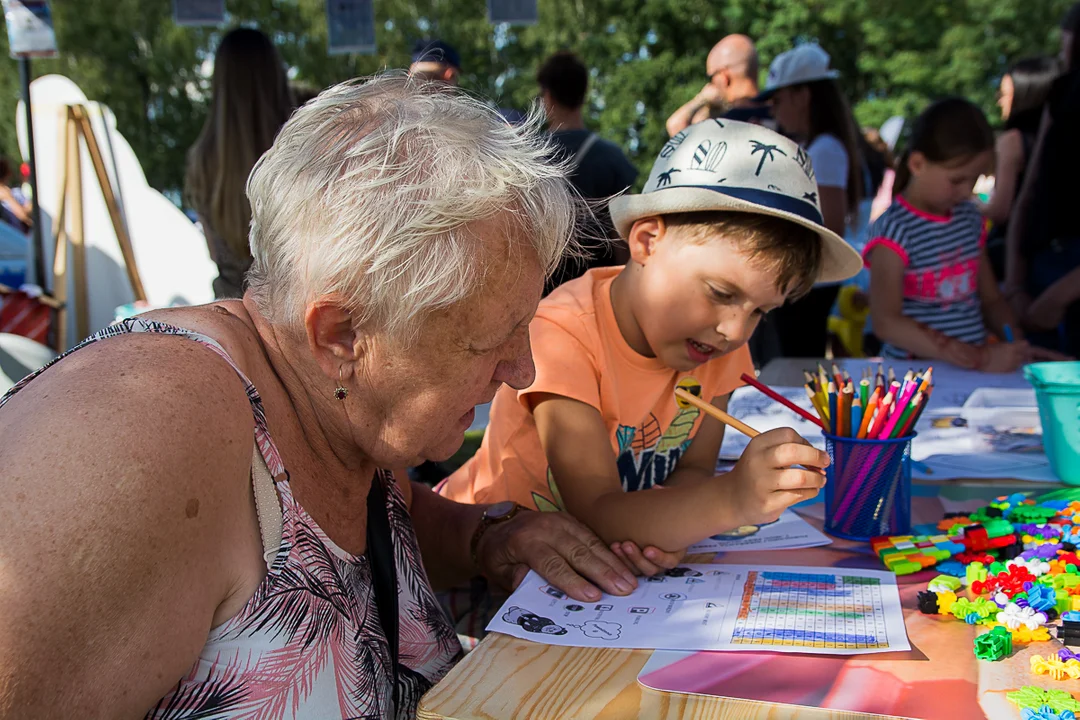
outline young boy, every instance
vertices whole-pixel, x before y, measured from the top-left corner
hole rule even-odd
[[[810,159],[797,144],[764,127],[733,121],[707,120],[676,135],[662,149],[642,194],[615,198],[609,206],[616,229],[627,242],[632,261],[623,268],[597,268],[555,290],[540,306],[530,329],[536,372],[534,385],[520,392],[504,386],[493,401],[490,423],[479,452],[438,488],[442,495],[465,502],[513,501],[530,509],[569,511],[607,542],[677,552],[709,536],[741,526],[775,520],[786,507],[816,495],[825,478],[810,468],[824,468],[829,458],[787,429],[765,433],[752,441],[731,473],[717,478],[714,473],[725,426],[677,399],[673,391],[680,386],[724,408],[742,373],[754,373],[746,342],[765,313],[808,291],[814,282],[849,279],[862,267],[859,255],[823,225]]]

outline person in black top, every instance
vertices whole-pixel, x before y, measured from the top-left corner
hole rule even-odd
[[[552,140],[558,148],[559,160],[569,162],[568,179],[582,197],[588,200],[603,200],[623,192],[636,181],[637,170],[617,145],[600,137],[585,127],[583,112],[588,86],[588,69],[574,53],[563,51],[550,56],[538,71],[537,78]],[[565,258],[548,283],[545,294],[564,282],[576,278],[590,268],[623,263],[626,256],[619,245],[605,203],[603,208],[596,207],[595,218],[583,223],[580,240],[589,254],[583,258]]]
[[[1080,3],[1076,3],[1066,15],[1061,28],[1065,72],[1052,85],[1034,151],[1033,163],[1029,168],[1007,236],[1005,293],[1028,332],[1029,342],[1080,357],[1080,218],[1074,206],[1080,173],[1080,53],[1080,45],[1074,38],[1080,26]]]
[[[1016,198],[1019,194],[1027,168],[1032,158],[1034,146],[1049,90],[1060,69],[1057,59],[1046,57],[1034,57],[1020,60],[1013,64],[1001,79],[998,102],[1006,128],[997,139],[995,150],[996,160],[994,192],[989,202],[981,207],[983,215],[993,223],[985,244],[995,276],[1000,279],[1004,276],[1005,246],[1008,224]]]

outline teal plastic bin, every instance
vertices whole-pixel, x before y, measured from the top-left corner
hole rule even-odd
[[[1047,362],[1027,365],[1023,369],[1025,377],[1035,389],[1043,431],[1043,446],[1051,467],[1060,480],[1070,485],[1080,485],[1080,362]]]

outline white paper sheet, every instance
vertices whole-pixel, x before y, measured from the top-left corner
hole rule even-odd
[[[596,603],[578,603],[550,586],[537,574],[531,571],[486,629],[524,639],[558,646],[685,650],[774,651],[845,655],[910,650],[894,574],[878,571],[804,567],[700,564],[679,566],[665,575],[643,581],[629,597],[604,596]]]
[[[832,540],[814,527],[796,513],[787,509],[775,523],[759,526],[757,531],[743,537],[732,537],[716,536],[709,538],[690,547],[687,552],[694,553],[796,549],[821,546],[831,544]]]

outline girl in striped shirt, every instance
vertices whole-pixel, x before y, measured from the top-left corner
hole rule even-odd
[[[964,368],[995,372],[1011,372],[1033,359],[1055,359],[1024,341],[1009,306],[1000,293],[984,248],[988,225],[971,199],[974,185],[980,174],[991,174],[994,161],[994,134],[981,110],[965,99],[951,97],[933,104],[916,120],[907,150],[898,164],[893,204],[872,224],[864,258],[871,273],[870,304],[874,331],[883,342],[882,354],[887,357],[938,359]],[[988,342],[990,332],[1008,342]]]

